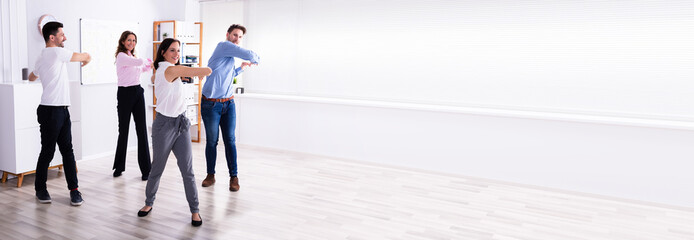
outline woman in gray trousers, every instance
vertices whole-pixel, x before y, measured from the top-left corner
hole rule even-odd
[[[157,99],[156,117],[152,126],[152,139],[153,157],[152,166],[146,188],[146,197],[145,206],[140,209],[138,216],[143,217],[148,215],[152,208],[158,188],[169,154],[173,151],[183,179],[186,196],[192,216],[192,226],[199,226],[203,223],[199,214],[198,203],[198,196],[192,166],[192,149],[189,131],[190,123],[185,115],[186,107],[184,99],[184,88],[180,77],[196,77],[203,78],[211,74],[211,69],[207,67],[197,68],[182,66],[177,66],[180,55],[180,41],[167,37],[160,45],[154,63],[156,71],[154,75],[155,94]]]

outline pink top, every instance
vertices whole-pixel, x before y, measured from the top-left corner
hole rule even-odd
[[[150,67],[151,60],[147,59],[142,59],[134,57],[128,53],[120,52],[116,58],[116,65],[118,81],[118,86],[122,86],[125,87],[129,86],[140,85],[140,73],[148,71],[152,68]]]

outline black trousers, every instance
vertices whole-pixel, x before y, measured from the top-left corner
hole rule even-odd
[[[144,90],[140,85],[125,87],[118,87],[117,96],[117,108],[119,123],[119,135],[114,162],[113,169],[117,171],[125,171],[125,163],[131,113],[134,119],[138,141],[138,161],[141,172],[143,176],[148,176],[151,169],[151,161],[147,134],[145,109]]]
[[[78,183],[76,171],[76,164],[73,150],[71,130],[71,124],[70,115],[67,106],[49,106],[39,105],[37,111],[38,121],[40,125],[41,141],[41,150],[38,160],[36,170],[35,190],[38,191],[46,190],[47,170],[54,156],[56,145],[57,144],[63,159],[63,164],[66,180],[68,185],[68,189],[74,189],[78,188]]]

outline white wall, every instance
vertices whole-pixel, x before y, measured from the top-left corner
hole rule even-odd
[[[495,107],[562,112],[588,112],[592,114],[632,116],[650,118],[694,120],[694,109],[687,103],[694,102],[694,72],[690,71],[694,61],[694,33],[681,30],[694,28],[694,1],[580,1],[524,0],[483,1],[473,0],[447,1],[389,0],[378,1],[364,0],[343,1],[335,0],[266,0],[248,2],[248,26],[255,34],[248,39],[248,47],[257,51],[263,62],[259,68],[246,74],[248,92],[435,104],[439,105]]]
[[[586,121],[560,120],[564,115],[551,120],[541,115],[534,116],[529,114],[523,117],[510,117],[502,111],[493,112],[486,109],[449,109],[431,110],[417,106],[384,104],[344,100],[256,94],[238,95],[237,102],[239,144],[258,146],[368,162],[390,166],[395,166],[554,188],[628,199],[694,208],[694,190],[694,175],[690,173],[694,166],[694,124],[690,124],[686,129],[634,126]],[[239,152],[241,162],[244,154]]]
[[[394,1],[267,0],[246,2],[246,24],[252,34],[246,40],[247,47],[259,53],[261,61],[258,67],[245,73],[247,94],[237,97],[239,143],[419,169],[492,179],[679,206],[694,207],[694,191],[694,176],[688,171],[694,168],[694,124],[692,72],[694,35],[680,30],[692,28],[691,2],[631,1],[627,2],[592,1]]]
[[[36,31],[36,24],[40,16],[44,14],[51,14],[64,24],[64,29],[67,39],[64,47],[79,52],[79,18],[86,18],[102,20],[123,20],[139,22],[138,41],[139,57],[152,58],[152,22],[159,20],[187,20],[196,21],[200,18],[194,15],[200,11],[194,10],[190,13],[185,12],[188,7],[195,7],[190,0],[156,0],[142,1],[136,0],[114,1],[66,0],[33,0],[27,2],[26,18],[28,23],[27,29],[28,55],[29,69],[32,70],[40,51],[45,45],[42,36]],[[87,159],[115,153],[118,133],[118,122],[116,108],[117,103],[116,98],[117,84],[108,84],[86,85],[81,86],[82,111],[83,157]],[[68,70],[69,78],[73,81],[79,81],[80,73],[78,64],[71,64]],[[151,89],[146,85],[149,80],[148,74],[143,74],[141,79],[146,91],[145,99],[148,105],[152,100]],[[129,135],[129,149],[134,149],[136,145],[136,135],[134,129],[134,123],[131,122],[131,131]],[[151,123],[151,109],[148,109],[148,115],[147,120]],[[117,46],[117,39],[113,39],[113,43],[114,53]],[[91,56],[94,58],[114,58],[110,56]],[[185,19],[190,16],[196,19]]]
[[[216,46],[220,42],[226,40],[226,32],[229,26],[233,24],[244,24],[244,1],[218,1],[216,2],[204,2],[200,3],[201,15],[202,22],[204,23],[203,40],[203,63],[206,65]]]
[[[3,58],[0,62],[0,78],[6,82],[17,82],[21,81],[21,68],[27,67],[27,44],[23,37],[26,35],[26,29],[27,25],[22,13],[26,11],[26,0],[9,0],[0,2],[0,12],[3,12],[0,16],[0,39],[0,58]]]
[[[1,23],[0,26],[0,83],[5,82],[4,71],[4,53],[3,55],[4,49],[3,40],[5,33],[5,28]],[[4,18],[6,14],[3,12],[5,11],[4,2],[0,3],[0,22],[4,23],[5,22],[10,22]]]
[[[192,22],[196,22],[200,21],[200,17],[201,11],[200,4],[198,0],[185,0],[185,6],[184,10],[185,10],[184,20],[187,21]]]
[[[218,43],[222,41],[226,41],[226,32],[231,24],[244,24],[244,2],[240,0],[234,1],[224,1],[204,2],[200,3],[200,9],[201,19],[203,23],[203,42],[202,57],[203,65],[206,66],[208,61],[215,49]],[[201,121],[201,138],[206,139],[205,128]],[[243,79],[242,75],[238,79],[239,86]],[[242,40],[242,47],[244,44]]]

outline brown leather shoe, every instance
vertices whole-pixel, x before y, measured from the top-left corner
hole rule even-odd
[[[214,174],[208,174],[206,178],[204,179],[202,183],[202,187],[208,187],[214,184],[215,182]]]
[[[238,182],[238,177],[236,176],[232,176],[230,180],[230,185],[229,190],[233,192],[239,191],[240,187],[239,183]]]

